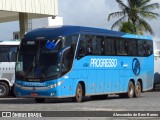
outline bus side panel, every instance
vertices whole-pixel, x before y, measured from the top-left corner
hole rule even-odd
[[[89,70],[88,74],[88,78],[86,86],[87,86],[86,90],[86,94],[91,95],[97,94],[96,93],[96,86],[97,82],[96,84],[97,74],[97,70]]]
[[[97,70],[97,71],[96,75],[97,73],[96,77],[97,75],[96,82],[96,94],[104,94],[105,90],[105,82],[106,84],[105,75],[105,70]]]
[[[10,86],[12,86],[14,84],[15,80],[15,62],[0,62],[0,78],[4,80],[7,80],[8,81]]]
[[[137,76],[137,77],[142,79],[143,85],[143,91],[151,90],[153,87],[153,81],[154,75],[153,77],[154,73],[154,68],[153,55],[148,57],[142,58],[140,58],[141,67],[141,71],[139,76]]]
[[[119,83],[120,75],[118,74],[120,74],[119,70],[114,69],[116,70],[114,70],[113,68],[112,73],[112,92],[116,93],[119,92]]]
[[[105,70],[105,92],[108,93],[112,92],[112,77],[113,73],[112,75],[112,70]]]
[[[68,82],[69,86],[68,87],[70,90],[68,94],[71,96],[75,96],[76,92],[76,89],[79,82],[83,82],[84,84],[84,86],[83,86],[85,90],[86,93],[88,93],[87,88],[88,88],[87,84],[88,80],[88,74],[89,76],[88,70],[82,69],[77,69],[79,70],[75,69],[74,70],[73,68],[71,73],[70,71],[68,75],[63,76],[65,77],[66,76],[68,78],[69,77],[68,81],[67,78],[66,81]]]

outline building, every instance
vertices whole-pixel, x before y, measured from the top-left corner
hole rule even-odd
[[[28,19],[40,18],[47,17],[51,16],[54,17],[58,15],[58,1],[56,0],[0,0],[0,22],[6,22],[19,20],[20,32],[20,37],[22,37],[28,30]]]
[[[48,27],[63,25],[63,18],[62,17],[58,17],[58,16],[54,18],[53,17],[49,17],[36,19],[29,19],[28,22],[28,31],[38,28],[44,27]],[[18,39],[20,39],[20,32],[19,31],[15,31],[14,33],[13,31],[13,40]]]

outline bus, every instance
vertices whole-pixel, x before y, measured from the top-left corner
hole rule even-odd
[[[154,44],[154,85],[153,89],[157,89],[160,85],[160,41],[155,41],[153,42]]]
[[[0,41],[0,97],[5,97],[11,94],[12,92],[13,85],[15,81],[15,65],[17,49],[20,43],[20,41]]]
[[[27,97],[34,98],[37,103],[44,103],[46,98],[73,98],[74,101],[78,102],[82,102],[85,96],[91,96],[91,98],[102,97],[106,97],[110,94],[117,94],[121,97],[129,97],[127,98],[139,97],[142,91],[147,91],[153,89],[154,66],[153,43],[152,38],[148,36],[135,35],[114,31],[99,28],[95,28],[80,26],[59,26],[51,28],[42,28],[36,29],[25,34],[21,42],[17,57],[16,66],[16,78],[14,90],[16,97]]]

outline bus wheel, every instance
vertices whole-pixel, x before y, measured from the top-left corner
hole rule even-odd
[[[128,85],[128,90],[126,96],[128,98],[133,98],[134,94],[134,85],[132,81],[130,81]]]
[[[5,83],[4,82],[0,82],[0,97],[5,97],[9,95],[9,86]]]
[[[78,83],[76,90],[75,101],[78,102],[82,102],[83,98],[83,89],[81,83]]]
[[[138,80],[137,83],[135,87],[134,96],[136,98],[138,98],[140,96],[141,92],[141,84]]]
[[[156,88],[156,83],[154,83],[153,88],[154,91]]]
[[[36,103],[44,103],[45,102],[45,98],[35,98]]]

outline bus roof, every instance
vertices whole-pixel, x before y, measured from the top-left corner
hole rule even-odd
[[[19,45],[20,43],[20,41],[0,41],[0,45]]]
[[[56,38],[60,36],[65,36],[73,34],[83,33],[95,35],[102,35],[114,37],[132,38],[137,39],[150,39],[152,38],[148,36],[144,36],[131,34],[115,31],[105,29],[97,28],[88,27],[78,26],[55,26],[57,27],[43,28],[39,28],[31,31],[24,35],[24,39],[31,40],[37,40],[35,39],[40,38],[51,39]]]

